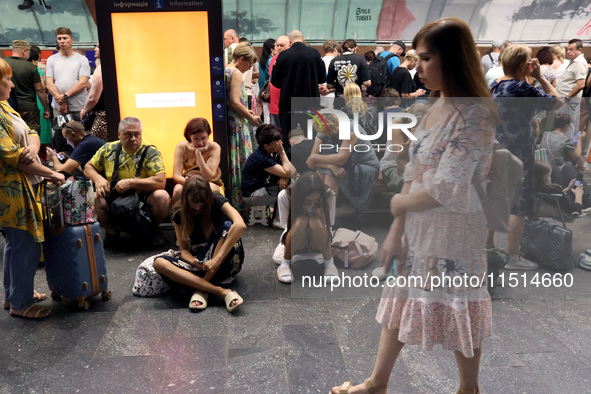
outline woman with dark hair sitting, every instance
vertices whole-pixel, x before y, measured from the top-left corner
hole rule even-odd
[[[173,179],[176,184],[173,192],[173,196],[172,200],[173,204],[179,200],[183,186],[187,178],[196,175],[200,175],[208,181],[213,192],[224,194],[224,185],[221,179],[222,174],[219,167],[221,151],[220,145],[209,139],[212,131],[208,121],[204,118],[194,118],[189,121],[185,127],[184,134],[186,141],[182,141],[177,144],[174,155],[173,175]]]
[[[244,202],[250,206],[260,206],[273,205],[277,199],[278,192],[287,186],[291,175],[291,164],[283,147],[281,132],[269,123],[257,128],[256,137],[259,146],[247,159],[242,175],[242,194]]]
[[[283,283],[293,283],[293,277],[291,269],[292,261],[315,260],[320,264],[324,264],[324,277],[338,277],[338,271],[334,264],[331,251],[331,239],[329,209],[327,195],[327,189],[317,174],[313,172],[307,172],[300,176],[292,188],[291,197],[291,207],[286,231],[282,238],[285,248],[283,259],[277,270],[278,280]]]
[[[244,258],[241,237],[246,227],[242,218],[225,197],[217,193],[213,194],[207,180],[198,175],[185,180],[180,201],[173,207],[171,216],[181,253],[179,258],[165,256],[156,258],[153,265],[155,270],[172,286],[190,288],[194,291],[189,305],[190,309],[199,310],[207,308],[207,293],[211,293],[223,298],[229,312],[233,311],[244,301],[237,292],[217,286],[224,280],[234,276],[240,271]]]

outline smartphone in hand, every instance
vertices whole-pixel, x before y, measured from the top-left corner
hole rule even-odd
[[[580,132],[578,131],[576,132],[575,133],[573,139],[573,143],[576,144],[577,144],[579,135]]]

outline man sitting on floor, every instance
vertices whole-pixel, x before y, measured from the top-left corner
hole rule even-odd
[[[140,200],[146,204],[152,217],[152,223],[153,229],[151,242],[153,246],[160,246],[164,241],[162,235],[154,229],[168,216],[170,208],[170,195],[165,191],[166,179],[165,168],[161,154],[155,147],[142,144],[142,125],[138,118],[128,117],[119,122],[118,133],[120,141],[110,142],[102,146],[85,166],[85,175],[94,182],[96,193],[96,210],[98,221],[107,233],[107,239],[116,236],[119,229],[112,223],[114,218],[110,214],[110,209],[113,198],[110,194],[117,194],[122,195],[132,189],[138,192]],[[116,152],[120,151],[119,156],[118,181],[111,187],[116,158]],[[141,167],[140,177],[135,178],[138,166],[145,149],[148,149]]]
[[[47,157],[49,161],[53,162],[54,170],[61,171],[76,175],[83,174],[84,166],[105,143],[104,141],[87,133],[82,124],[76,121],[71,121],[64,125],[61,132],[66,140],[74,149],[70,157],[63,163],[58,159],[57,154],[52,148],[46,148]]]

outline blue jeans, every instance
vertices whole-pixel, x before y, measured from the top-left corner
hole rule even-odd
[[[8,227],[3,227],[6,239],[3,257],[4,271],[4,276],[3,281],[5,293],[5,300],[9,301],[11,308],[15,310],[20,310],[25,309],[33,303],[34,279],[39,261],[41,249],[41,244],[34,242],[33,236],[24,230]]]

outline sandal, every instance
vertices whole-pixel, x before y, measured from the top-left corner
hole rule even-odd
[[[195,291],[192,296],[190,300],[189,309],[196,310],[202,310],[206,308],[207,306],[207,294],[199,291]],[[201,305],[196,305],[192,304],[196,301],[201,302]]]
[[[16,313],[12,310],[10,310],[10,316],[17,317],[29,319],[41,319],[52,315],[51,310],[39,306],[31,305],[21,314]]]
[[[42,293],[40,293],[34,290],[33,295],[33,303],[41,302],[42,301],[46,300],[47,298],[46,294]],[[10,308],[10,304],[8,300],[3,300],[3,307],[5,310],[9,310]]]
[[[33,295],[33,303],[41,302],[42,301],[46,300],[47,298],[46,294],[42,293],[40,293],[34,290]]]
[[[230,312],[232,312],[239,306],[243,303],[243,299],[242,298],[238,293],[234,291],[230,291],[224,298],[227,310]],[[236,303],[232,306],[229,305],[236,299]]]
[[[369,394],[376,394],[379,392],[387,392],[387,385],[382,385],[375,387],[370,379],[367,379],[364,383],[366,389],[368,393]],[[352,386],[350,381],[343,383],[339,388],[338,394],[348,394]]]

